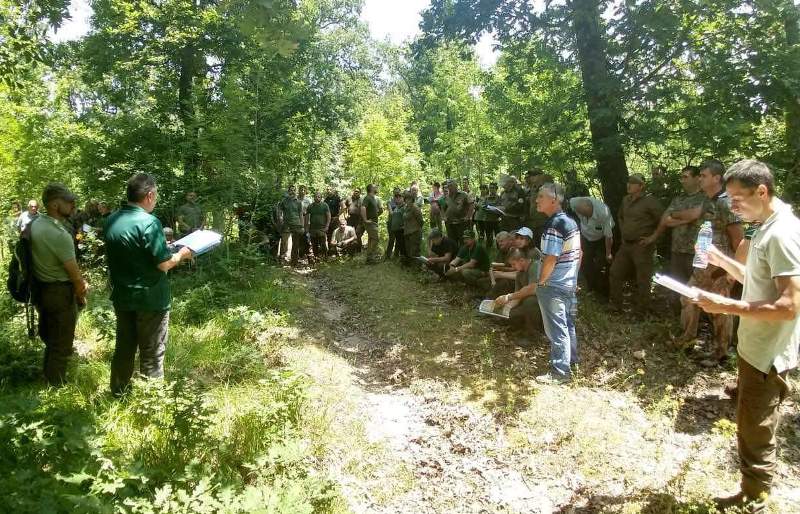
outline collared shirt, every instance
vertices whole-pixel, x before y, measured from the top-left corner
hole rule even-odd
[[[557,262],[548,280],[546,285],[571,291],[575,290],[577,286],[578,267],[581,256],[581,248],[580,231],[577,223],[563,211],[559,211],[550,217],[544,227],[544,231],[541,240],[541,252],[543,256],[557,256]]]
[[[614,222],[610,211],[606,204],[598,199],[590,197],[576,197],[569,200],[570,207],[578,217],[580,222],[580,230],[582,235],[586,240],[594,242],[604,238],[613,238],[613,232]],[[579,214],[575,208],[585,201],[591,202],[592,206],[592,216],[588,218]]]
[[[658,225],[663,212],[663,208],[658,200],[653,196],[649,194],[643,194],[637,198],[627,195],[623,198],[622,205],[619,212],[619,220],[622,237],[624,242],[638,242],[639,239],[650,236],[654,232]]]
[[[40,214],[31,215],[29,211],[26,210],[21,213],[17,219],[15,223],[16,229],[20,232],[24,231],[28,224],[36,218]]]
[[[33,274],[39,281],[49,283],[70,281],[70,277],[64,267],[64,263],[71,260],[75,260],[75,248],[72,237],[65,225],[58,220],[45,214],[40,214],[33,218],[31,229],[31,249],[33,261]]]
[[[161,222],[139,206],[127,205],[109,216],[105,226],[103,235],[106,243],[106,251],[111,287],[111,299],[116,309],[127,311],[167,311],[171,305],[171,298],[169,282],[166,273],[158,269],[159,264],[170,259],[172,254],[167,245]]]
[[[792,212],[790,207],[776,198],[776,210],[756,231],[750,243],[745,269],[744,284],[742,299],[747,302],[756,302],[760,301],[773,302],[779,297],[775,279],[779,277],[790,277],[800,275],[800,221]],[[739,343],[737,349],[738,355],[763,373],[768,373],[774,365],[778,373],[798,367],[798,346],[800,342],[800,317],[786,321],[761,321],[741,316],[738,332]]]
[[[701,221],[697,221],[673,227],[671,231],[671,252],[675,253],[694,254],[694,249]],[[702,206],[708,197],[701,191],[691,194],[682,194],[672,199],[665,213],[670,214],[677,212]]]
[[[444,211],[444,219],[446,223],[460,223],[465,220],[469,211],[470,200],[468,194],[462,191],[458,191],[453,195],[448,194],[443,197],[445,203],[443,211]]]

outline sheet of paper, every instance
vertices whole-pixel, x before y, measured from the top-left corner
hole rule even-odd
[[[499,317],[507,320],[510,316],[510,311],[511,307],[508,305],[503,306],[498,312],[496,312],[497,306],[494,300],[483,300],[478,308],[479,312],[483,314]]]
[[[698,288],[684,284],[668,276],[660,274],[655,274],[653,278],[653,282],[669,289],[690,299],[697,299],[700,291]]]
[[[172,243],[176,247],[189,247],[195,255],[200,255],[209,251],[219,245],[222,240],[222,235],[210,230],[198,230]]]

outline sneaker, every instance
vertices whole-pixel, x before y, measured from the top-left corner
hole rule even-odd
[[[570,382],[570,376],[560,376],[549,372],[547,373],[536,377],[536,381],[542,384],[549,385],[560,385],[565,384]]]
[[[740,492],[735,495],[728,497],[714,498],[714,504],[719,513],[763,514],[765,511],[765,502],[762,500],[750,500],[744,493]]]

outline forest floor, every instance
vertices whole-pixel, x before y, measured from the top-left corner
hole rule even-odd
[[[666,343],[678,327],[674,317],[635,319],[630,315],[612,315],[589,296],[580,297],[578,331],[581,350],[580,373],[569,386],[540,386],[532,378],[547,371],[549,346],[543,335],[523,346],[505,324],[475,315],[475,298],[460,285],[438,284],[435,277],[388,262],[370,267],[357,260],[298,271],[295,277],[315,299],[299,319],[308,345],[290,347],[287,360],[312,377],[314,401],[337,436],[330,439],[326,468],[340,487],[350,509],[357,513],[593,513],[598,512],[711,513],[710,498],[737,492],[734,403],[723,394],[723,384],[735,377],[735,362],[725,369],[703,369],[693,356],[671,350]],[[783,404],[778,481],[769,509],[775,513],[800,513],[800,394]]]

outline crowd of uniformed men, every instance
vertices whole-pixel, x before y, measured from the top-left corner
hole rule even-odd
[[[553,385],[568,382],[580,358],[575,328],[579,275],[586,291],[618,313],[626,309],[624,287],[629,278],[636,284],[632,307],[636,316],[654,313],[651,283],[659,238],[669,230],[671,238],[666,267],[670,276],[706,291],[695,301],[675,296],[665,299],[673,308],[660,311],[680,313],[682,333],[674,343],[678,348],[696,342],[702,310],[707,313],[712,334],[711,347],[700,364],[713,367],[728,359],[734,324],[739,322],[738,358],[739,380],[729,393],[738,395],[739,452],[743,479],[741,492],[720,504],[748,504],[754,513],[761,506],[760,497],[770,489],[775,468],[775,435],[779,404],[788,394],[788,372],[797,367],[800,338],[800,223],[789,206],[776,197],[770,168],[757,161],[741,161],[728,170],[716,159],[680,170],[681,192],[664,207],[657,194],[648,193],[646,179],[640,174],[631,175],[616,219],[604,201],[584,194],[565,198],[564,189],[540,169],[527,173],[523,183],[508,175],[498,183],[481,184],[476,195],[466,180],[432,184],[432,191],[424,197],[415,181],[406,190],[394,189],[385,206],[374,183],[342,199],[334,189],[308,197],[306,188],[290,186],[274,210],[275,227],[280,234],[278,254],[289,263],[360,253],[366,232],[366,263],[399,257],[407,264],[426,268],[445,280],[460,280],[508,312],[530,336],[542,331],[550,342],[550,371],[536,380]],[[120,395],[128,386],[137,349],[143,376],[162,377],[170,302],[166,271],[192,255],[187,248],[176,251],[168,246],[173,232],[152,215],[157,195],[156,183],[149,175],[137,174],[127,183],[127,202],[112,214],[105,204],[89,204],[82,213],[75,213],[75,197],[65,187],[53,183],[43,190],[43,214],[34,200],[10,221],[18,232],[30,227],[35,275],[40,285],[36,304],[40,313],[40,334],[46,345],[44,371],[49,383],[63,383],[79,305],[84,304],[87,286],[75,260],[75,234],[94,226],[104,239],[117,321],[116,347],[112,364],[112,392]],[[183,235],[203,226],[204,216],[192,192],[178,211],[176,230]],[[704,221],[712,224],[713,242],[705,268],[694,267],[697,232]],[[380,222],[385,212],[386,251],[379,250]],[[423,252],[424,210],[428,213],[427,249]]]

